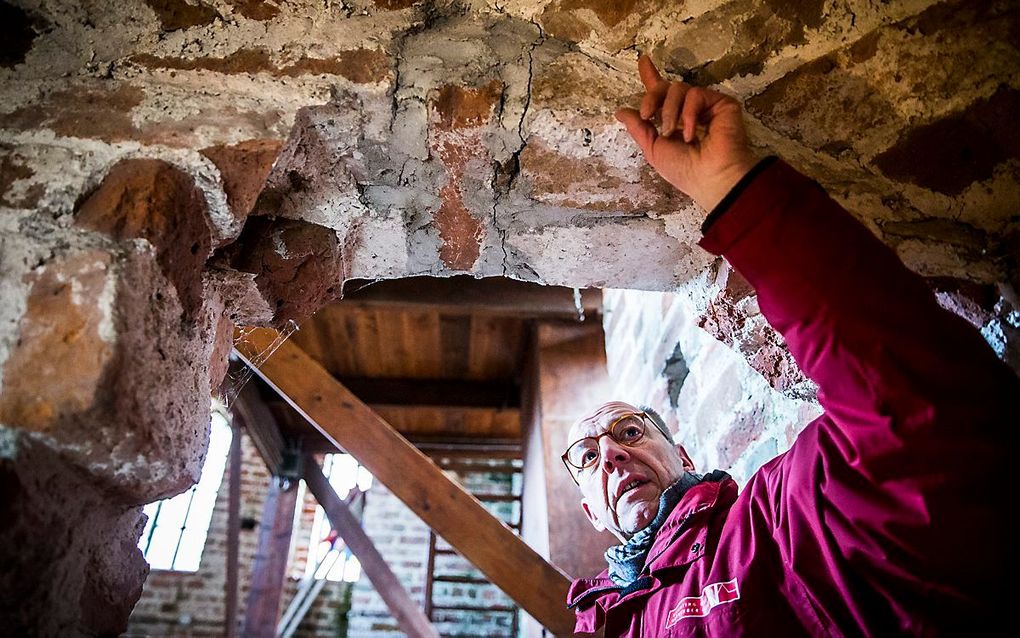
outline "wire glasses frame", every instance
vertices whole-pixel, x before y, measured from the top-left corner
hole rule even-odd
[[[607,435],[612,437],[615,442],[630,447],[635,445],[643,439],[647,429],[645,420],[650,418],[645,412],[637,412],[624,415],[613,421],[604,433],[591,437],[585,437],[572,443],[560,458],[574,482],[579,486],[577,475],[583,470],[593,467],[597,462],[597,456],[589,462],[585,462],[582,457],[582,464],[578,465],[570,459],[572,451],[582,453],[589,449],[584,442],[592,441],[594,451],[599,449],[599,439]],[[628,421],[639,428],[637,431],[628,434],[626,429],[618,426]]]

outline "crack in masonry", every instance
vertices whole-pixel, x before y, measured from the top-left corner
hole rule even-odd
[[[388,129],[391,135],[393,132],[399,106],[398,92],[400,87],[400,68],[403,61],[403,50],[405,35],[400,38],[399,43],[396,43],[396,50],[394,54],[396,61],[394,72],[394,80],[391,99],[391,116]]]
[[[502,81],[501,86],[500,98],[497,107],[497,119],[501,127],[503,123],[503,118],[506,102],[506,96],[508,87],[507,83]]]
[[[403,100],[397,96],[401,86],[401,65],[404,61],[403,53],[408,39],[431,29],[440,23],[444,17],[439,11],[434,2],[427,2],[419,9],[421,20],[420,24],[415,25],[400,34],[393,42],[393,55],[396,61],[394,72],[394,79],[391,98],[391,116],[389,124],[389,132],[392,133],[396,120],[399,104]],[[412,99],[418,96],[411,96]]]
[[[540,24],[531,19],[531,22],[538,31],[538,37],[531,42],[527,51],[528,63],[528,76],[525,99],[520,118],[517,124],[517,134],[521,144],[512,153],[506,163],[497,165],[494,169],[494,173],[492,185],[493,189],[492,224],[499,236],[500,247],[503,253],[502,266],[502,273],[505,278],[509,270],[509,252],[506,246],[508,231],[499,226],[497,218],[497,209],[504,196],[508,197],[520,172],[520,156],[527,144],[523,128],[531,104],[534,69],[534,51],[545,42],[546,37]],[[499,167],[508,166],[508,176],[501,188],[499,182]],[[502,123],[503,96],[501,96],[500,107],[500,123]]]

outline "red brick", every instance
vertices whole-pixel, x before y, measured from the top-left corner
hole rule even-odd
[[[223,57],[204,57],[194,58],[160,57],[145,53],[132,56],[130,62],[144,67],[180,70],[202,70],[233,75],[266,73],[278,77],[295,77],[307,75],[334,75],[344,77],[355,83],[374,83],[387,79],[391,66],[389,56],[383,51],[376,49],[356,49],[343,51],[337,56],[329,58],[316,58],[302,57],[289,64],[279,65],[274,62],[270,50],[263,48],[243,48]]]
[[[104,374],[114,355],[113,345],[103,338],[102,325],[113,308],[103,308],[101,299],[109,277],[110,255],[100,251],[91,251],[53,261],[31,275],[31,287],[25,313],[20,322],[18,340],[3,368],[3,391],[0,397],[0,421],[10,426],[43,432],[59,424],[61,420],[92,408],[101,390]]]
[[[283,142],[273,139],[248,140],[229,146],[214,146],[201,150],[202,154],[209,158],[219,169],[231,211],[238,221],[244,220],[251,211],[281,148]]]
[[[203,266],[211,250],[211,233],[204,197],[187,174],[167,162],[147,159],[127,159],[115,164],[98,188],[81,203],[75,214],[75,222],[78,226],[105,233],[117,240],[144,238],[154,245],[161,269],[174,285],[187,317],[194,317],[203,303],[201,274]]]

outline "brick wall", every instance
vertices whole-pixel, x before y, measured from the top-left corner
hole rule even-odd
[[[222,636],[224,632],[226,547],[229,477],[225,476],[219,491],[199,569],[195,573],[153,570],[145,583],[142,596],[131,615],[126,636]],[[242,436],[241,517],[259,521],[270,475],[250,439]],[[300,578],[304,573],[315,510],[315,501],[305,489],[301,491],[300,510],[296,515],[288,574],[280,614],[296,593]],[[343,584],[331,582],[326,584],[295,636],[312,636],[333,635],[338,621],[336,609],[342,594]],[[239,617],[243,622],[250,570],[254,560],[258,536],[257,527],[249,530],[241,529],[239,540]]]
[[[401,583],[419,606],[424,607],[424,588],[426,576],[429,528],[408,508],[381,484],[375,483],[366,495],[363,526]],[[382,635],[397,635],[397,625],[382,599],[364,576],[354,586],[348,636],[352,638],[365,638]]]
[[[639,405],[649,405],[661,413],[700,471],[726,469],[741,485],[762,464],[788,448],[800,430],[821,411],[813,397],[793,398],[776,390],[737,353],[699,328],[690,301],[682,294],[607,289],[604,293],[604,324],[606,336],[607,359],[614,397]],[[810,395],[802,386],[789,394]]]
[[[199,569],[193,573],[155,570],[150,573],[141,597],[130,618],[127,636],[223,636],[225,585],[228,477],[224,477],[219,491]],[[363,526],[412,598],[424,607],[431,530],[382,485],[376,482],[365,495]],[[443,636],[512,636],[516,611],[512,603],[497,587],[483,584],[437,582],[433,591],[433,604],[438,607],[481,606],[512,608],[514,612],[472,612],[436,609],[434,622]],[[346,631],[351,638],[382,638],[402,635],[380,596],[374,590],[365,575],[353,587]],[[309,559],[312,532],[316,502],[302,486],[294,528],[281,614],[294,596]],[[328,581],[298,629],[296,636],[338,636],[345,584]],[[248,437],[242,437],[241,518],[260,519],[269,474]],[[484,494],[520,494],[520,474],[460,470],[449,474],[462,482],[470,492]],[[258,528],[240,531],[239,618],[243,619],[251,567],[256,550]],[[482,575],[456,553],[437,556],[435,573],[473,578]],[[519,503],[496,502],[485,504],[494,514],[511,523],[520,521]],[[440,551],[450,548],[440,538],[436,545]]]
[[[415,514],[380,484],[375,484],[367,496],[363,526],[414,600],[425,606],[430,530]],[[432,589],[433,621],[442,636],[513,636],[515,609],[512,601],[496,587],[490,584],[444,582],[437,580]],[[400,635],[395,622],[382,600],[364,577],[354,585],[349,634],[350,638],[394,638]],[[459,482],[470,492],[481,495],[520,495],[520,476],[503,472],[459,468],[446,473]],[[437,538],[434,574],[440,576],[479,578],[483,575],[461,556],[446,552],[452,549],[442,538]],[[520,521],[520,504],[506,501],[482,502],[489,511],[510,524]],[[514,610],[510,612],[453,610],[444,607],[495,607]],[[505,467],[506,462],[490,461],[498,467]],[[441,466],[448,460],[439,458]]]

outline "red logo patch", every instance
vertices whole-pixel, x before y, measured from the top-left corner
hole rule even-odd
[[[728,581],[710,584],[703,588],[701,596],[686,597],[680,600],[678,604],[669,612],[665,628],[669,628],[678,623],[681,619],[689,617],[704,617],[716,606],[739,599],[740,595],[736,579]]]

